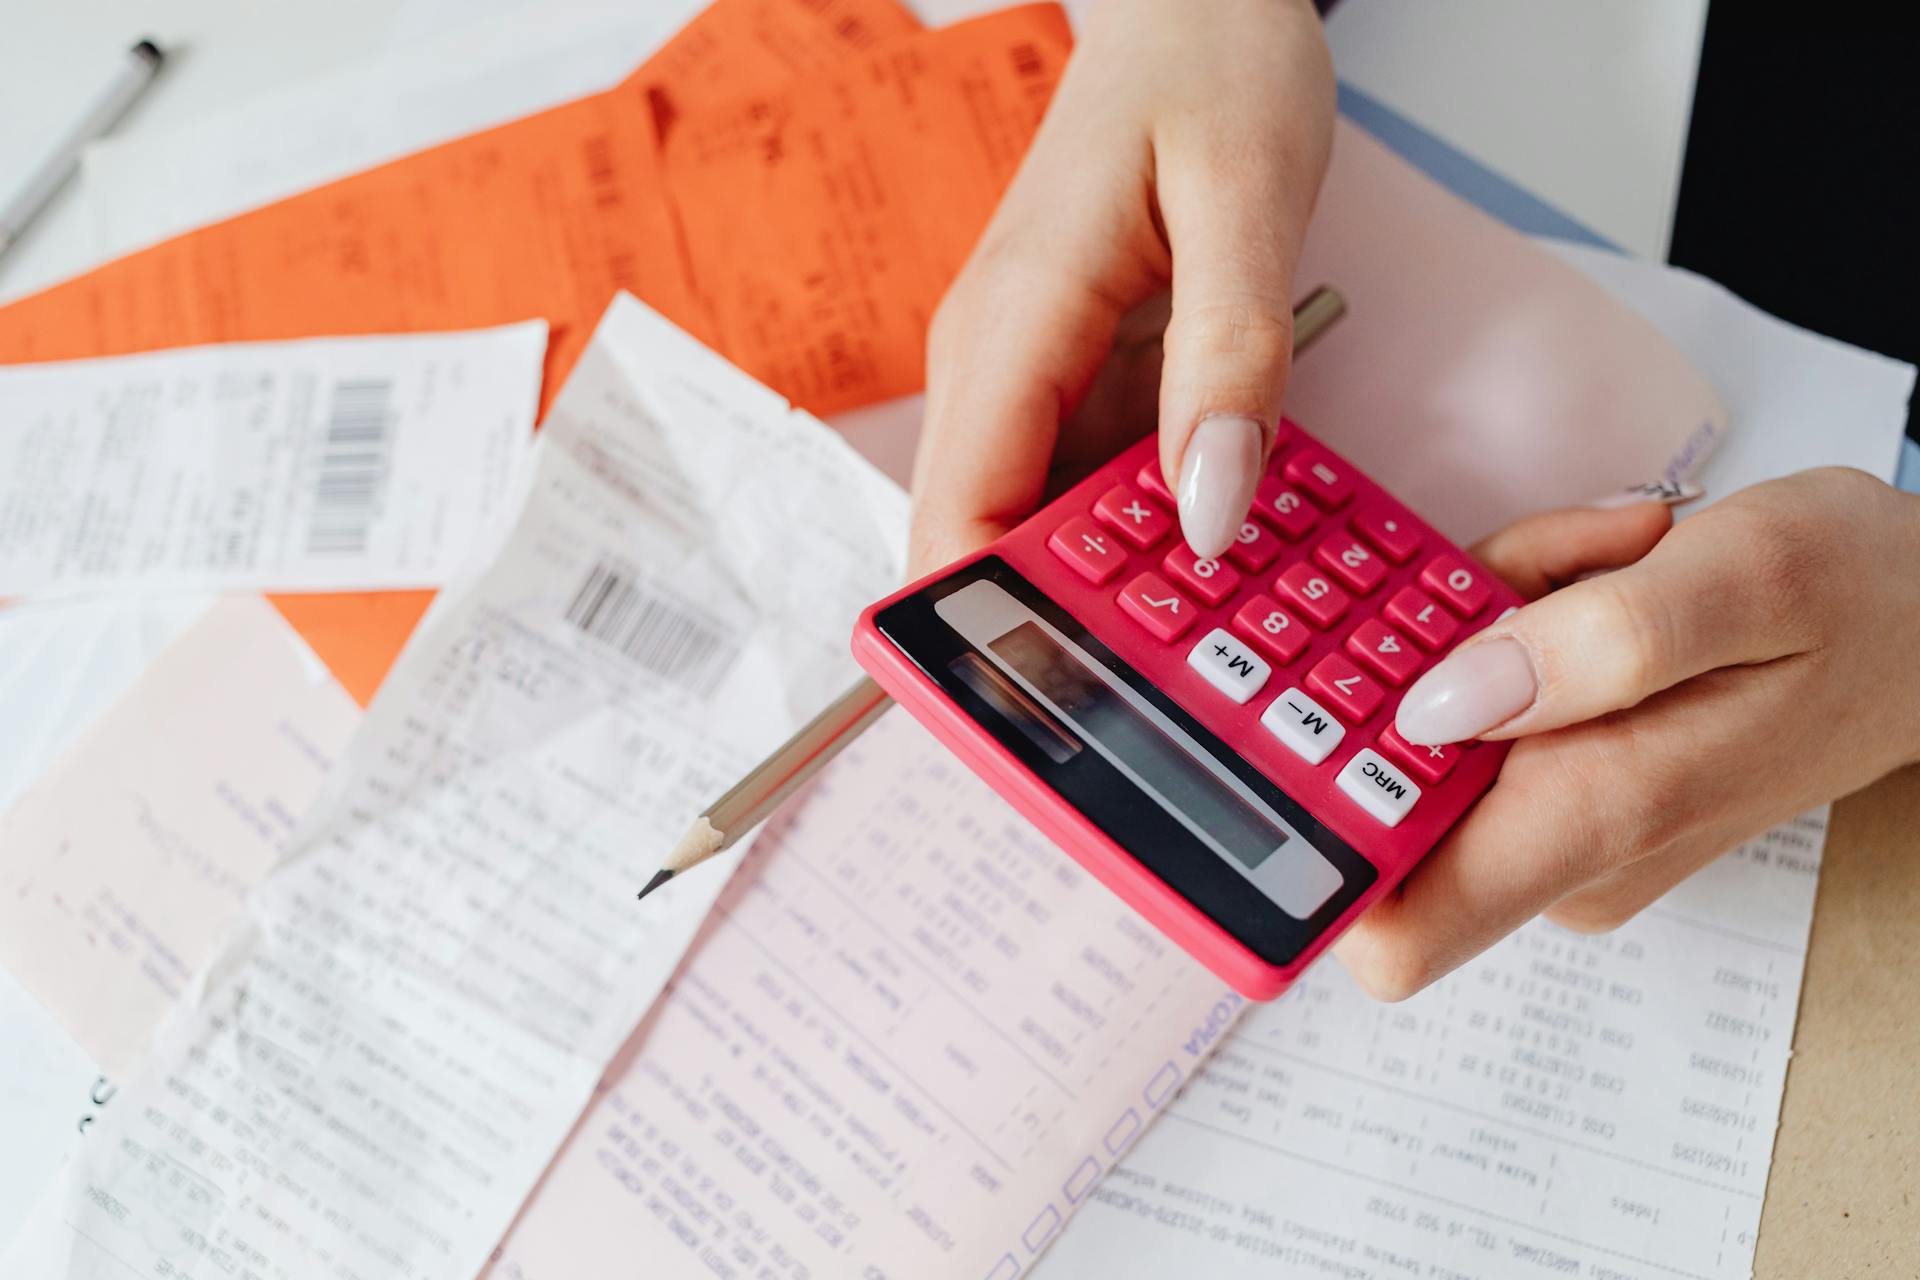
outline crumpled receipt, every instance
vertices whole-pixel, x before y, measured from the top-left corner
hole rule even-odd
[[[581,1111],[606,1061],[655,998],[727,875],[723,864],[678,879],[640,905],[633,896],[701,806],[854,676],[847,640],[857,610],[892,587],[902,571],[905,497],[831,433],[624,294],[608,311],[537,442],[525,509],[498,557],[436,607],[407,648],[286,857],[250,897],[243,920],[172,1016],[0,1273],[52,1277],[469,1277],[477,1272]]]

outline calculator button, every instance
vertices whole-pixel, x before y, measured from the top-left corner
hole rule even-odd
[[[1164,479],[1158,458],[1150,460],[1142,466],[1136,476],[1137,483],[1150,494],[1170,506],[1177,506],[1176,499]]]
[[[1355,593],[1365,595],[1376,589],[1386,576],[1387,568],[1379,556],[1363,542],[1347,534],[1323,541],[1315,548],[1315,557],[1338,580]]]
[[[1344,591],[1311,565],[1303,562],[1289,567],[1274,581],[1275,590],[1282,600],[1295,606],[1308,621],[1322,630],[1331,628],[1349,611],[1350,599]]]
[[[1146,572],[1135,576],[1117,596],[1120,609],[1157,639],[1169,643],[1183,636],[1197,618],[1197,609],[1156,573]]]
[[[1226,556],[1241,568],[1249,572],[1259,572],[1269,567],[1279,556],[1283,545],[1277,535],[1260,522],[1250,519],[1243,522],[1234,542],[1227,549]]]
[[[1339,652],[1330,652],[1314,665],[1307,676],[1306,685],[1311,692],[1325,701],[1343,721],[1351,725],[1361,724],[1378,709],[1385,696],[1383,688]]]
[[[1491,588],[1485,579],[1485,571],[1456,556],[1441,556],[1430,562],[1420,574],[1420,583],[1462,618],[1471,618],[1486,605],[1491,596]]]
[[[1384,610],[1386,617],[1410,635],[1425,649],[1435,653],[1445,649],[1458,630],[1458,623],[1437,601],[1416,587],[1409,586],[1403,588],[1390,598]]]
[[[1281,694],[1262,714],[1260,723],[1285,745],[1309,764],[1318,764],[1324,761],[1344,737],[1346,730],[1339,720],[1300,689],[1294,686]]]
[[[1341,790],[1369,815],[1388,827],[1397,826],[1420,798],[1420,788],[1398,768],[1372,749],[1363,749],[1354,756],[1337,776],[1336,781]]]
[[[1352,497],[1353,487],[1345,465],[1320,449],[1308,447],[1293,455],[1283,467],[1283,476],[1324,510],[1336,510]]]
[[[1308,646],[1311,638],[1307,628],[1274,601],[1265,595],[1255,595],[1243,604],[1232,620],[1233,629],[1246,638],[1254,647],[1276,663],[1284,664],[1296,657]]]
[[[1356,514],[1350,526],[1395,565],[1405,564],[1418,550],[1424,539],[1414,522],[1403,514],[1391,508],[1377,508]]]
[[[1189,652],[1188,663],[1219,691],[1238,703],[1244,704],[1264,685],[1271,671],[1267,663],[1242,642],[1224,629],[1215,628]]]
[[[1218,606],[1233,594],[1241,582],[1239,573],[1220,559],[1197,557],[1189,545],[1183,542],[1174,547],[1165,558],[1162,566],[1173,580],[1190,591],[1209,607]]]
[[[1138,493],[1129,486],[1123,484],[1115,486],[1102,495],[1094,508],[1095,517],[1120,532],[1125,539],[1138,549],[1145,550],[1159,542],[1172,527],[1174,519],[1167,511]]]
[[[1097,584],[1105,583],[1118,573],[1125,562],[1125,552],[1118,544],[1117,536],[1085,516],[1076,516],[1057,528],[1048,540],[1049,548],[1088,581]]]
[[[1395,687],[1404,686],[1420,669],[1424,661],[1412,643],[1377,619],[1371,617],[1363,622],[1348,636],[1345,647],[1361,664]]]
[[[1289,541],[1299,542],[1318,522],[1318,513],[1295,489],[1278,478],[1270,476],[1262,480],[1257,487],[1252,510]]]
[[[1433,785],[1443,780],[1452,770],[1459,758],[1461,749],[1458,745],[1432,746],[1415,745],[1405,741],[1390,724],[1379,736],[1379,743],[1389,758],[1405,766],[1410,774],[1424,784]]]

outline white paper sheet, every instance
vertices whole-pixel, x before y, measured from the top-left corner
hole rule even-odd
[[[724,878],[723,865],[674,881],[639,907],[632,897],[702,803],[851,678],[846,636],[855,612],[898,578],[905,501],[841,442],[628,297],[617,300],[549,416],[523,516],[497,561],[425,624],[403,654],[288,858],[250,897],[245,927],[208,970],[199,1002],[171,1019],[74,1167],[62,1204],[23,1233],[0,1273],[70,1277],[222,1274],[468,1277],[480,1266],[576,1117],[604,1063],[657,993]]]
[[[6,674],[0,693],[0,717],[7,729],[0,736],[0,812],[4,812],[98,716],[135,682],[152,661],[211,607],[213,597],[193,592],[122,597],[73,597],[0,607],[0,671]]]
[[[1242,1003],[1048,842],[902,710],[894,709],[851,746],[755,845],[669,992],[652,1012],[501,1250],[493,1280],[554,1280],[629,1273],[643,1260],[647,1276],[1007,1280],[1047,1246],[1104,1172],[1197,1067]]]
[[[1802,329],[1769,315],[1719,285],[1693,273],[1565,242],[1540,242],[1645,316],[1714,383],[1728,403],[1735,429],[1696,477],[1713,500],[1769,478],[1820,466],[1852,466],[1891,482],[1899,463],[1909,398],[1916,382],[1914,366]]]
[[[509,518],[513,479],[531,438],[546,340],[544,320],[466,332],[211,345],[116,358],[0,366],[0,598],[107,590],[256,589],[314,591],[438,586]]]
[[[644,3],[546,5],[414,3],[400,8],[384,55],[306,80],[157,137],[108,138],[88,149],[78,191],[103,260],[444,141],[608,87],[632,70],[700,8],[697,0],[648,0]]]
[[[361,716],[359,709],[265,599],[237,595],[213,605],[0,821],[0,963],[30,989],[111,1078],[126,1075],[172,1003],[182,998],[248,893],[278,857]]]
[[[96,1098],[111,1102],[113,1085],[52,1015],[4,969],[0,969],[0,1106],[0,1202],[0,1255],[53,1183],[69,1153],[100,1108]]]
[[[1569,1275],[1627,1280],[1748,1277],[1784,1082],[1825,827],[1824,810],[1776,830],[1707,867],[1616,933],[1588,938],[1537,921],[1417,998],[1395,1007],[1370,1002],[1337,965],[1320,965],[1278,1003],[1253,1009],[1152,1131],[1099,1191],[1036,1274],[1043,1277],[1203,1275],[1228,1280],[1284,1275],[1466,1277]]]

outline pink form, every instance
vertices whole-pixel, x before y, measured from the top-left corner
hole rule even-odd
[[[662,999],[609,1071],[596,1098],[497,1255],[492,1280],[554,1280],[640,1264],[648,1275],[918,1280],[938,1276],[1005,1279],[1024,1274],[1099,1180],[1186,1080],[1237,1015],[1242,1002],[1042,838],[904,713],[894,710],[853,746],[757,841]]]

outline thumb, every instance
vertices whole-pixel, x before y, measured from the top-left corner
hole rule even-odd
[[[1160,463],[1177,497],[1183,534],[1198,555],[1215,557],[1227,549],[1245,520],[1276,432],[1290,365],[1294,271],[1325,154],[1304,129],[1299,153],[1267,137],[1245,149],[1222,137],[1174,138],[1157,148],[1157,192],[1173,264],[1172,310],[1166,334],[1160,398]]]
[[[1662,690],[1718,667],[1761,663],[1800,649],[1793,608],[1784,607],[1762,574],[1744,573],[1729,559],[1744,543],[1722,536],[1716,522],[1705,514],[1676,526],[1640,561],[1605,576],[1579,581],[1531,603],[1466,642],[1410,687],[1397,713],[1396,728],[1410,743],[1436,745],[1476,738],[1503,739],[1550,730],[1631,707]]]

